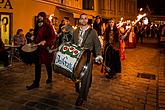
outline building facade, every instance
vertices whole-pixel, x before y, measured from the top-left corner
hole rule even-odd
[[[57,28],[60,22],[65,16],[70,17],[71,24],[74,25],[78,24],[78,20],[80,13],[84,13],[88,14],[91,24],[93,21],[95,16],[99,15],[105,19],[114,18],[118,21],[122,16],[126,19],[135,19],[137,15],[137,0],[2,0],[0,3],[0,35],[5,44],[9,44],[12,37],[15,33],[16,33],[17,29],[22,28],[24,31],[24,33],[28,32],[29,29],[34,27],[35,18],[37,14],[41,11],[42,11],[46,12],[48,16],[52,14],[54,21],[53,25]]]
[[[38,2],[34,0],[2,0],[0,3],[0,36],[4,42],[5,44],[9,44],[12,38],[16,33],[17,29],[23,29],[24,33],[24,34],[29,31],[29,29],[34,27],[35,16],[41,11],[45,11],[47,14],[51,14],[54,13],[54,6],[52,5],[45,4]]]
[[[104,2],[100,5],[102,5],[101,8],[102,6],[101,13],[102,17],[107,18],[115,18],[118,22],[122,16],[124,19],[128,19],[132,20],[136,18],[137,14],[137,0],[104,0],[101,2]]]

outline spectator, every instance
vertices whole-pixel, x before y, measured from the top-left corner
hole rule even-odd
[[[23,29],[18,29],[16,34],[13,38],[14,45],[19,46],[19,47],[25,45],[26,43],[26,38],[25,38],[23,33]]]
[[[9,64],[8,58],[8,54],[7,50],[6,50],[3,42],[0,36],[0,61],[2,61],[4,65],[4,67],[7,67]]]
[[[29,32],[27,32],[25,36],[27,40],[27,44],[35,42],[34,41],[34,29],[30,29]]]

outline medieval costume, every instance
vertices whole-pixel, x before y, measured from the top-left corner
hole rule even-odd
[[[134,27],[131,27],[130,31],[126,39],[125,40],[126,48],[135,48],[136,46],[136,35],[134,31]]]
[[[53,53],[49,53],[49,47],[50,49],[52,45],[53,45],[56,38],[56,36],[53,28],[51,24],[47,21],[48,19],[46,17],[46,13],[44,12],[40,12],[37,17],[38,17],[38,20],[34,30],[34,34],[35,38],[34,38],[35,43],[40,45],[38,49],[38,54],[36,55],[35,64],[35,79],[32,85],[28,86],[27,85],[27,90],[29,90],[34,88],[38,88],[39,86],[39,84],[41,76],[41,64],[45,64],[48,76],[48,80],[47,78],[46,83],[51,83],[52,81],[52,68],[51,64],[53,59]]]
[[[102,60],[101,53],[101,46],[100,42],[98,38],[98,36],[95,30],[91,28],[90,27],[87,23],[88,21],[87,15],[86,14],[82,14],[80,17],[80,19],[81,27],[79,27],[73,32],[72,43],[73,43],[81,47],[89,49],[92,53],[96,55],[96,60],[98,61]],[[77,98],[76,105],[82,105],[83,101],[83,100],[87,100],[87,97],[89,89],[91,85],[92,79],[92,67],[93,63],[92,58],[94,56],[90,55],[89,58],[90,60],[88,64],[87,63],[88,69],[88,71],[84,74],[81,84],[81,88],[82,89],[78,90],[79,86],[79,83],[77,83],[75,84],[76,88],[76,92],[80,93],[79,94],[79,97]]]
[[[115,24],[111,25],[112,24],[108,25],[108,26],[105,31],[104,41],[105,45],[103,58],[105,62],[105,65],[109,67],[110,69],[111,67],[111,72],[108,71],[108,78],[112,78],[116,73],[121,73],[121,63],[120,59],[119,44],[119,34],[117,28],[113,25]],[[113,20],[108,21],[111,23],[113,23]]]

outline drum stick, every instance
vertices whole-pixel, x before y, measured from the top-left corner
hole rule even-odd
[[[111,68],[107,66],[102,62],[102,64],[101,62],[102,66],[104,66],[107,72],[111,72]]]
[[[33,44],[29,47],[36,47],[42,44],[39,43],[37,44]]]
[[[111,72],[111,68],[107,66],[102,62],[98,62],[98,64],[102,64],[102,66],[101,73],[103,70],[103,66],[104,66],[107,72]]]
[[[51,53],[59,50],[58,49],[58,48],[54,49],[50,49],[48,50],[50,54]]]
[[[35,45],[30,46],[32,47],[37,47],[38,45],[39,44]]]

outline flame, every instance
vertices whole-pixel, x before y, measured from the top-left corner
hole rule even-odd
[[[54,14],[50,14],[52,15],[49,15],[49,20],[51,21],[53,18]]]
[[[134,21],[132,21],[132,25],[134,25],[138,22],[144,17],[146,16],[146,13],[142,14],[140,14],[138,15],[136,20]],[[122,17],[117,25],[117,28],[119,28],[123,26],[123,24],[128,23],[125,21],[123,21],[123,17]],[[128,29],[130,28],[129,26]]]
[[[121,19],[122,22],[123,18],[123,16]]]
[[[117,25],[117,29],[118,28],[122,27],[123,24],[127,22],[125,21],[123,21],[123,17],[122,17]]]
[[[72,26],[72,27],[74,30],[77,29],[77,26]]]
[[[146,16],[146,13],[142,14],[144,15],[139,14],[137,17],[137,22],[142,18]]]
[[[146,15],[146,13],[142,14],[139,14],[137,17],[137,19],[134,23],[134,25],[141,20],[141,18],[145,17]]]

